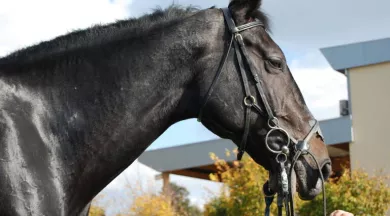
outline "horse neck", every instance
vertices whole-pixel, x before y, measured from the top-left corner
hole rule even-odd
[[[199,89],[196,78],[198,73],[195,68],[199,68],[198,61],[202,57],[201,53],[210,42],[206,42],[206,28],[200,28],[199,19],[206,19],[200,14],[185,22],[162,29],[152,33],[147,39],[141,38],[119,54],[114,62],[118,65],[124,65],[129,68],[114,68],[120,71],[131,71],[123,76],[117,90],[117,99],[108,98],[106,104],[111,104],[112,107],[107,107],[112,113],[102,113],[98,115],[106,115],[101,123],[102,127],[94,128],[95,137],[88,138],[86,144],[81,149],[84,154],[78,165],[89,167],[89,169],[83,169],[82,175],[77,175],[77,183],[74,187],[78,198],[88,201],[135,160],[142,152],[170,126],[176,122],[185,119],[195,117],[199,109]],[[194,35],[193,28],[198,25],[199,29]]]
[[[180,120],[195,117],[199,109],[200,91],[199,80],[211,80],[212,72],[205,78],[205,67],[216,68],[219,56],[210,58],[210,53],[215,47],[209,46],[216,43],[209,38],[217,38],[216,25],[224,26],[222,16],[204,11],[183,21],[171,23],[163,28],[153,28],[147,34],[119,42],[115,41],[110,44],[88,48],[82,52],[70,51],[66,54],[26,65],[22,64],[0,68],[1,92],[15,103],[22,103],[31,108],[27,111],[25,122],[31,121],[30,116],[34,116],[34,125],[38,130],[31,130],[32,135],[19,132],[19,136],[26,137],[36,136],[41,141],[33,144],[41,148],[39,156],[31,155],[37,163],[30,166],[42,165],[46,167],[33,167],[49,174],[53,183],[41,187],[40,192],[51,194],[52,202],[63,200],[55,208],[72,215],[78,215],[94,196],[133,162],[141,153],[171,125]],[[49,182],[42,179],[40,174],[34,182]],[[21,149],[32,144],[20,142]],[[46,215],[54,213],[47,210]],[[42,211],[50,207],[41,207]]]

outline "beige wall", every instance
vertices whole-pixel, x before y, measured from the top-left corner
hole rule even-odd
[[[376,170],[383,169],[386,174],[390,174],[390,63],[384,63],[350,69],[349,70],[351,106],[352,110],[352,122],[354,142],[350,144],[351,168],[363,167],[367,172],[372,173]]]

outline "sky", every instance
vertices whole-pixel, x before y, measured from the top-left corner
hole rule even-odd
[[[284,52],[293,75],[301,90],[309,108],[317,119],[321,120],[339,117],[339,100],[347,98],[346,77],[332,69],[320,52],[319,48],[390,37],[390,15],[388,11],[390,0],[342,0],[330,0],[324,1],[302,0],[287,1],[277,0],[263,0],[262,8],[268,14],[271,21],[272,31],[271,36]],[[147,13],[158,6],[165,8],[173,2],[185,5],[192,5],[204,8],[213,6],[226,7],[230,0],[200,1],[179,0],[50,0],[0,0],[0,57],[17,49],[37,43],[80,28],[84,28],[99,23],[105,23],[129,17],[135,17]],[[148,148],[153,149],[219,138],[193,119],[174,124]],[[146,188],[153,188],[157,190],[161,188],[161,181],[152,180],[157,172],[141,164],[136,161],[125,171],[101,192],[118,204],[123,195],[123,188],[129,180],[138,179],[143,182],[150,182],[155,186],[145,185]],[[219,184],[211,182],[176,176],[172,176],[171,180],[185,186],[190,192],[191,201],[199,205],[203,204],[208,193],[206,189],[199,190],[199,185],[206,187],[214,192],[218,191]],[[109,209],[109,214],[115,214],[114,209]]]

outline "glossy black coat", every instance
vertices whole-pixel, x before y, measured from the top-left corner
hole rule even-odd
[[[0,216],[38,215],[42,216],[87,215],[90,200],[126,168],[157,138],[170,126],[176,122],[197,116],[203,97],[209,86],[230,38],[221,11],[213,8],[199,11],[192,8],[183,9],[173,6],[164,11],[159,10],[138,19],[125,20],[105,26],[97,26],[84,30],[74,32],[13,53],[0,60]],[[252,58],[264,78],[269,99],[277,117],[281,116],[281,123],[296,137],[304,136],[311,127],[306,123],[313,118],[307,108],[296,84],[289,71],[280,72],[265,66],[269,55],[276,56],[285,62],[284,54],[263,29],[252,29],[243,34]],[[214,92],[205,110],[203,124],[220,137],[231,139],[238,144],[241,139],[244,118],[243,97],[243,87],[233,59],[228,60],[224,75],[216,85]],[[267,120],[254,114],[246,152],[273,173],[274,165],[274,156],[265,150],[263,130]],[[267,24],[264,14],[258,11],[261,0],[235,0],[229,3],[238,25],[255,16]],[[312,193],[318,175],[308,162],[299,167],[307,172],[299,172],[304,183],[301,194]],[[324,143],[317,140],[312,145],[320,161],[329,160]]]

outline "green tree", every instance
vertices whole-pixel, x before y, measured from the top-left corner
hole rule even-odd
[[[184,187],[183,187],[171,182],[169,186],[170,190],[170,194],[172,202],[172,204],[177,214],[183,216],[198,216],[203,215],[201,211],[197,206],[191,205],[190,201],[189,197],[188,199],[189,194],[188,190]]]

